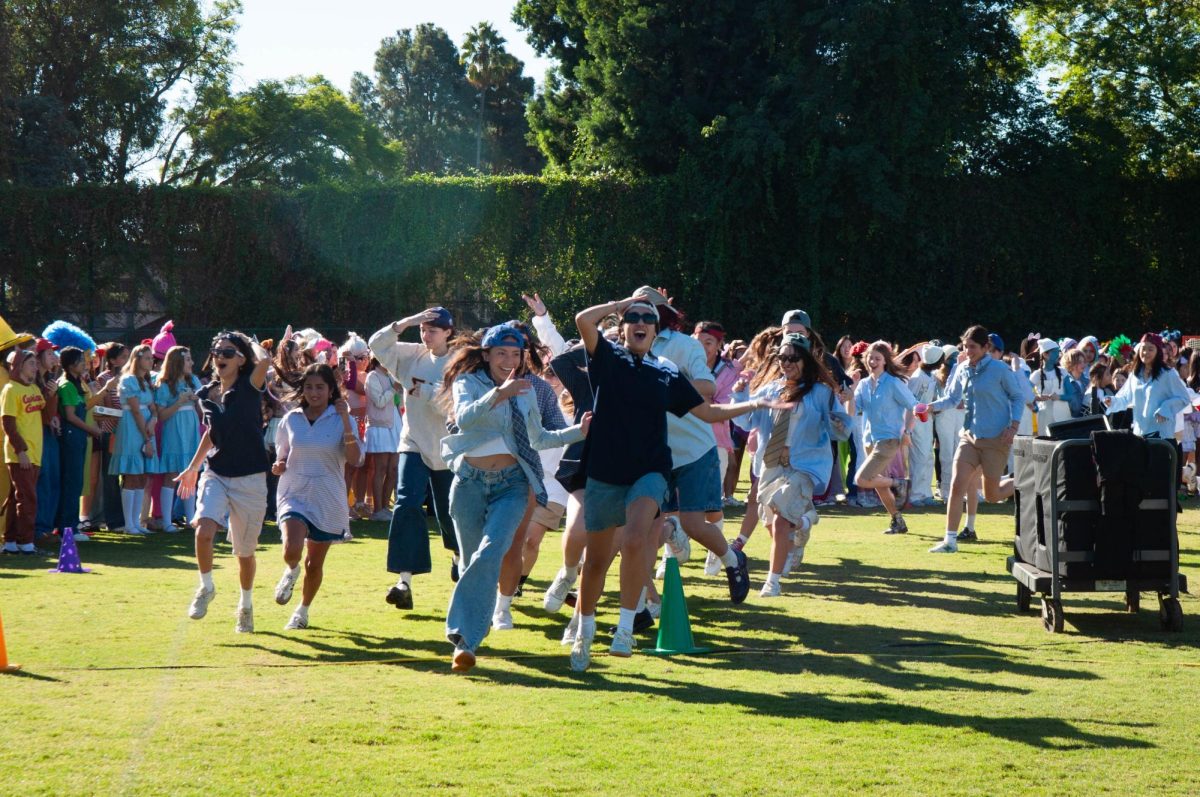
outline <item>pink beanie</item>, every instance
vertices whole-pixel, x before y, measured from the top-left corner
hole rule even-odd
[[[154,356],[158,359],[164,359],[169,349],[176,345],[176,340],[172,333],[173,327],[173,320],[168,320],[162,327],[158,335],[153,338],[152,345],[152,349]]]

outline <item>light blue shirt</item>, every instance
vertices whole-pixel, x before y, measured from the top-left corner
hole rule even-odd
[[[1176,416],[1191,405],[1191,399],[1187,387],[1174,369],[1165,368],[1156,379],[1150,380],[1135,373],[1131,374],[1119,392],[1113,397],[1107,413],[1116,413],[1132,407],[1133,430],[1137,435],[1148,436],[1154,434],[1163,439],[1174,439]],[[1162,422],[1155,420],[1156,415],[1163,418]]]
[[[810,477],[814,486],[814,496],[825,492],[832,472],[833,460],[830,431],[830,424],[835,419],[849,427],[853,420],[838,408],[831,391],[825,384],[816,384],[793,409],[788,431],[788,450],[790,467]],[[763,456],[774,425],[774,409],[759,408],[748,414],[733,418],[734,423],[746,431],[757,430],[759,443],[752,462],[753,473],[761,475],[763,468]],[[756,390],[751,398],[756,399],[778,400],[783,392],[784,382],[778,380]],[[734,394],[734,401],[747,401],[747,391]]]
[[[918,402],[904,381],[886,372],[882,372],[877,380],[872,377],[864,377],[857,385],[854,396],[855,406],[863,414],[864,441],[870,445],[886,440],[900,439],[904,430],[905,412],[912,409]]]
[[[502,438],[511,453],[518,451],[509,403],[514,401],[525,419],[529,443],[536,450],[565,446],[584,439],[581,425],[575,425],[559,430],[545,430],[533,389],[492,406],[497,387],[486,372],[478,371],[459,376],[453,383],[454,416],[460,431],[441,440],[441,454],[453,471],[459,470],[467,452],[497,437]],[[517,458],[535,494],[544,492],[544,485],[521,456]]]
[[[997,438],[1009,425],[1020,422],[1025,404],[1024,391],[1017,381],[1017,375],[1002,362],[984,355],[977,365],[960,364],[952,376],[945,395],[931,405],[931,410],[938,411],[954,408],[961,402],[965,405],[964,429],[977,438]]]
[[[715,383],[715,378],[707,363],[707,357],[702,344],[694,338],[679,331],[664,329],[659,332],[652,345],[650,353],[674,363],[682,376],[691,382],[704,381]],[[689,413],[680,418],[673,413],[667,413],[668,444],[672,454],[672,467],[676,469],[695,462],[718,444],[711,425]]]

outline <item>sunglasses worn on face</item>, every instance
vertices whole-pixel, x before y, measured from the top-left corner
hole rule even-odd
[[[210,354],[214,357],[218,357],[228,359],[234,359],[239,353],[238,349],[231,347],[226,348],[213,348]]]
[[[658,323],[658,319],[653,313],[626,313],[623,317],[623,323],[632,324],[642,323],[652,325]]]
[[[789,355],[791,356],[780,355],[778,359],[783,363],[788,363],[795,364],[801,362],[801,357],[798,355]]]

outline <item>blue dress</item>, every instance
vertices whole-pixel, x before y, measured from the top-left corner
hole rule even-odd
[[[135,475],[161,473],[157,455],[147,458],[141,452],[144,442],[128,403],[131,397],[139,401],[140,411],[145,422],[149,426],[151,416],[150,407],[154,402],[154,391],[152,386],[142,387],[134,375],[125,375],[120,378],[118,394],[123,413],[118,422],[114,443],[114,450],[109,469],[110,475]]]
[[[159,460],[161,472],[170,474],[185,471],[200,444],[200,423],[195,406],[195,402],[190,402],[182,406],[163,423],[160,437]],[[168,385],[160,384],[154,391],[154,401],[161,411],[170,407],[178,401],[179,393],[190,389],[195,394],[201,387],[199,380],[194,376],[183,377],[173,395]]]

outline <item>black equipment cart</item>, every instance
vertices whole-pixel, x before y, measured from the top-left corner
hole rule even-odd
[[[1028,612],[1033,594],[1041,595],[1041,614],[1045,630],[1056,633],[1063,631],[1062,592],[1123,592],[1127,611],[1137,612],[1142,591],[1158,594],[1161,626],[1170,632],[1183,630],[1179,591],[1187,591],[1185,578],[1180,575],[1176,527],[1177,453],[1171,441],[1139,438],[1127,432],[1087,431],[1077,428],[1076,435],[1087,434],[1087,439],[1050,439],[1019,436],[1013,444],[1016,515],[1014,555],[1008,558],[1008,570],[1017,582],[1017,608]]]

